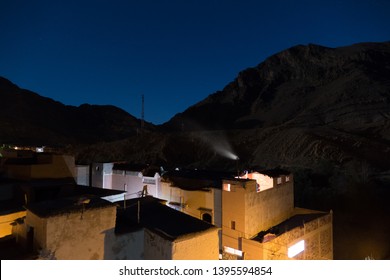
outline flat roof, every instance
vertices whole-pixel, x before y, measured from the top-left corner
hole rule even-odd
[[[259,232],[256,236],[252,238],[252,240],[263,242],[265,235],[270,234],[274,234],[275,236],[279,236],[285,233],[286,232],[298,227],[303,226],[304,224],[314,220],[320,217],[327,215],[329,213],[310,213],[308,214],[299,214],[295,215],[275,226],[265,231],[263,231]]]
[[[222,181],[225,179],[237,180],[235,177],[235,173],[231,172],[217,171],[186,169],[181,170],[176,170],[168,171],[162,175],[164,180],[170,182],[174,186],[186,190],[206,190],[211,188],[222,189]]]
[[[107,201],[96,196],[90,195],[86,195],[82,196],[78,196],[68,197],[51,200],[44,201],[30,204],[31,205],[26,206],[27,209],[40,217],[44,218],[74,212],[85,211],[91,209],[111,207],[116,206],[112,203]]]
[[[291,172],[285,169],[279,168],[276,168],[272,169],[252,169],[246,170],[250,173],[256,172],[262,174],[266,175],[273,178],[276,177],[278,177],[282,175],[290,175],[291,173]],[[245,175],[245,173],[241,173],[240,177],[241,176]]]
[[[167,239],[172,241],[182,236],[196,233],[208,230],[216,227],[213,225],[173,209],[163,204],[161,200],[148,196],[146,197],[127,200],[126,201],[127,208],[123,208],[124,202],[119,202],[120,207],[118,209],[116,231],[116,233],[125,233],[141,227],[146,228],[154,232]],[[138,220],[138,200],[139,202],[139,223]]]
[[[148,164],[137,164],[122,162],[118,162],[120,163],[114,163],[113,168],[113,170],[133,171],[138,172],[142,172],[143,175],[147,177],[154,177],[156,173],[160,173],[160,168],[156,166],[152,166]]]
[[[73,178],[69,179],[65,178],[66,179],[40,179],[29,181],[7,180],[1,180],[0,187],[7,188],[8,190],[8,195],[12,193],[12,197],[2,200],[0,199],[0,213],[5,214],[20,211],[26,203],[25,199],[27,194],[28,204],[32,203],[63,198],[76,196],[91,195],[98,197],[105,197],[124,193],[124,191],[119,190],[105,189],[94,187],[82,186],[75,184]]]

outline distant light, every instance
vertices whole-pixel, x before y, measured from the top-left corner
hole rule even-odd
[[[36,152],[39,153],[43,153],[44,152],[44,148],[42,147],[36,147]]]
[[[300,241],[288,248],[288,257],[291,258],[292,258],[303,251],[304,251],[305,245],[305,244],[304,240],[302,240]]]

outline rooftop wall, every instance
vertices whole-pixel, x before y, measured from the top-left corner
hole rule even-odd
[[[267,242],[261,243],[257,241],[246,239],[242,239],[242,249],[244,252],[245,259],[285,260],[292,259],[288,257],[288,248],[296,244],[300,241],[304,240],[304,251],[291,258],[301,260],[324,260],[333,259],[333,243],[332,220],[332,213],[327,214],[286,232],[272,239]]]
[[[116,206],[112,206],[101,208],[93,208],[83,211],[74,212],[43,218],[37,216],[30,211],[27,212],[26,224],[34,228],[34,233],[35,247],[38,249],[44,249],[53,253],[56,259],[84,260],[93,259],[103,259],[105,255],[105,233],[115,228]]]

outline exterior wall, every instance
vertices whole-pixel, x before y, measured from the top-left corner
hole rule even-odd
[[[144,259],[147,260],[171,260],[172,258],[172,242],[151,231],[145,228],[144,233]]]
[[[32,178],[31,173],[31,165],[14,165],[8,164],[4,166],[5,174],[6,177],[11,178],[15,178],[25,180],[30,179]]]
[[[294,200],[293,183],[285,183],[257,193],[255,186],[251,185],[246,188],[245,197],[245,234],[246,232],[245,238],[249,238],[261,231],[266,230],[277,224],[278,224],[287,219],[292,215],[294,208]]]
[[[214,205],[213,209],[214,215],[213,220],[213,224],[220,228],[222,227],[222,191],[219,189],[212,189],[214,200]]]
[[[170,183],[165,182],[161,182],[161,187],[158,192],[158,198],[165,200],[169,202],[183,203],[186,207],[174,207],[175,209],[185,213],[196,218],[202,219],[202,213],[209,213],[212,217],[212,223],[220,227],[221,225],[221,207],[217,210],[215,207],[215,203],[221,205],[220,190],[211,189],[208,191],[199,190],[193,191],[183,190],[179,188],[170,186]]]
[[[158,190],[160,186],[161,180],[161,178],[159,174],[157,172],[154,177],[150,177],[144,176],[142,179],[142,189],[145,185],[147,186],[148,194],[153,196],[154,197],[158,197]]]
[[[111,189],[111,178],[112,170],[114,163],[93,163],[92,166],[92,172],[91,177],[92,183],[91,181],[91,186],[101,188],[106,188]],[[110,176],[105,179],[104,178],[109,175]]]
[[[85,186],[89,186],[90,184],[90,177],[89,179],[90,173],[90,169],[89,165],[77,165],[76,168],[76,184]]]
[[[240,177],[243,178],[256,180],[256,183],[259,185],[260,191],[263,191],[274,187],[274,180],[273,178],[263,174],[256,172],[252,172],[254,173],[249,173],[244,176]]]
[[[27,211],[26,216],[25,222],[28,228],[30,228],[34,231],[33,242],[32,246],[35,250],[39,250],[48,247],[46,246],[47,234],[47,219],[44,219],[39,217],[30,211]]]
[[[224,180],[224,191],[222,191],[222,246],[226,246],[234,249],[241,250],[241,244],[238,239],[242,238],[249,239],[262,230],[266,230],[290,217],[293,213],[294,205],[293,185],[291,181],[268,189],[267,190],[258,192],[256,188],[256,180],[241,181],[237,180]],[[227,184],[230,184],[230,191],[227,191]],[[235,229],[232,228],[234,222]]]
[[[55,258],[60,259],[86,260],[89,259],[103,259],[105,255],[105,236],[107,231],[112,231],[115,227],[116,209],[115,205],[110,207],[91,209],[84,211],[68,213],[47,218],[41,218],[28,211],[26,223],[34,228],[34,235],[36,248],[41,248],[55,254]]]
[[[245,239],[243,240],[242,249],[244,252],[245,259],[285,260],[290,259],[288,256],[288,248],[293,245],[302,240],[305,241],[305,250],[292,258],[292,259],[305,260],[316,260],[333,259],[332,212],[326,215],[304,224],[304,226],[295,228],[273,239],[268,242],[262,243],[256,241]]]
[[[24,179],[51,178],[65,178],[76,177],[74,159],[74,157],[69,155],[40,154],[38,156],[38,163],[29,165],[16,165],[11,164],[5,166],[6,176],[10,178]]]
[[[136,198],[140,197],[140,193],[141,193],[143,188],[142,181],[142,175],[143,174],[139,173],[136,175],[131,175],[127,174],[126,176],[126,171],[120,171],[122,173],[118,175],[119,171],[119,170],[115,170],[113,174],[112,175],[112,189],[121,190],[127,191],[126,192],[126,199]]]
[[[235,249],[239,249],[238,242],[238,238],[245,236],[245,218],[246,214],[245,203],[245,190],[242,186],[242,182],[240,183],[236,181],[224,181],[224,186],[229,183],[231,186],[229,191],[222,191],[222,246],[230,247]],[[235,225],[235,229],[232,229],[232,225],[233,221]],[[252,182],[255,184],[255,181]]]
[[[144,229],[140,229],[137,231],[131,232],[129,233],[116,235],[114,234],[106,234],[105,244],[105,254],[104,259],[113,260],[140,260],[144,259]]]
[[[215,228],[207,231],[189,235],[182,238],[174,242],[173,247],[172,260],[218,260],[219,256],[219,244],[218,229]]]
[[[145,185],[147,186],[148,194],[157,197],[158,189],[160,186],[160,177],[157,172],[154,177],[144,177],[141,172],[137,172],[121,170],[113,170],[114,163],[94,163],[92,166],[92,186],[101,188],[119,190],[126,191],[126,199],[139,198]]]
[[[0,203],[3,201],[9,200],[13,199],[14,195],[14,184],[12,183],[2,183],[0,186]],[[1,161],[1,157],[0,159]],[[1,173],[1,169],[0,171]]]
[[[4,237],[5,236],[12,235],[13,231],[13,227],[12,223],[16,220],[20,218],[22,218],[26,216],[26,212],[24,209],[23,211],[19,211],[17,212],[0,215],[0,238]]]

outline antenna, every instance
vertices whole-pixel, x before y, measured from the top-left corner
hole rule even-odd
[[[141,132],[143,131],[144,127],[144,94],[142,94],[141,97],[142,101],[141,116]]]

